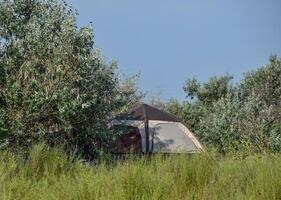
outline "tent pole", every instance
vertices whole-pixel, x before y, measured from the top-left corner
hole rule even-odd
[[[146,152],[148,155],[149,151],[149,124],[148,120],[145,106],[143,106],[144,120],[145,131],[146,147]]]
[[[148,121],[149,120],[145,119],[145,130],[146,144],[146,152],[148,155],[149,151],[149,126]]]

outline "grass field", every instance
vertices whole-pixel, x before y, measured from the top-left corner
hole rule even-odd
[[[124,161],[108,164],[101,162],[96,166],[89,166],[67,156],[59,150],[55,149],[51,150],[47,150],[43,145],[34,147],[27,162],[23,162],[21,157],[8,152],[4,152],[0,153],[0,199],[11,200],[22,199],[20,200],[40,199],[81,200],[87,199],[126,200],[141,199],[145,200],[168,199],[174,200],[181,199],[243,199],[247,200],[268,199],[273,200],[281,199],[281,155],[255,155],[244,158],[236,157],[229,155],[222,158],[218,158],[215,153],[205,153],[188,157],[185,155],[164,157],[157,155],[149,159],[145,158],[129,158]]]

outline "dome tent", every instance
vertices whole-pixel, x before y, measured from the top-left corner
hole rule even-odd
[[[149,105],[145,104],[137,104],[127,113],[125,113],[116,118],[113,123],[114,125],[118,125],[134,127],[138,128],[139,132],[141,136],[141,151],[145,153],[159,152],[166,153],[183,153],[181,152],[190,153],[196,153],[202,151],[203,147],[190,131],[174,116],[160,110]]]

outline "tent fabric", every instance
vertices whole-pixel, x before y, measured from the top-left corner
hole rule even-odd
[[[124,119],[129,120],[127,119],[134,120],[146,120],[144,119],[151,120],[160,120],[164,121],[181,122],[177,118],[170,114],[165,112],[146,104],[137,104],[130,110],[129,111],[129,112],[119,116],[117,119],[121,120]]]
[[[126,126],[127,127],[122,126],[118,128],[122,128],[124,130],[124,134],[120,136],[111,144],[109,148],[112,153],[120,153],[122,154],[127,152],[136,153],[141,153],[142,151],[141,144],[142,146],[141,137],[138,127]]]
[[[154,127],[154,131],[152,134],[152,141],[151,141],[153,146],[151,150],[153,151],[160,152],[195,152],[199,151],[203,149],[201,145],[198,141],[193,135],[185,126],[180,123],[167,122],[161,121],[154,121],[151,123],[155,123],[155,125],[151,125]]]
[[[174,153],[194,153],[200,152],[204,149],[201,144],[188,128],[183,125],[182,123],[178,122],[174,122],[155,120],[149,120],[149,152]],[[142,148],[142,152],[146,152],[146,142],[145,133],[144,122],[136,120],[122,120],[120,121],[115,121],[115,124],[120,124],[128,126],[133,126],[138,128],[141,136]]]
[[[183,152],[194,153],[202,151],[204,149],[200,143],[188,128],[181,123],[176,117],[146,104],[138,104],[132,108],[129,112],[120,116],[115,121],[114,119],[113,124],[120,124],[128,126],[137,127],[141,136],[141,144],[142,152],[146,152],[146,145],[145,122],[147,119],[148,127],[148,148],[149,152],[153,152],[174,153]]]

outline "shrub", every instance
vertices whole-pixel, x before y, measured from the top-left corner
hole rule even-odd
[[[24,149],[39,141],[43,140],[50,145],[65,144],[68,151],[79,151],[80,154],[89,155],[96,149],[107,143],[113,133],[107,130],[108,120],[127,106],[140,98],[132,81],[122,81],[117,71],[116,63],[107,64],[102,58],[98,50],[93,48],[93,35],[91,26],[77,28],[76,21],[76,13],[64,2],[53,0],[49,1],[37,0],[17,0],[2,0],[0,4],[0,135],[0,143],[8,145],[19,151]],[[130,97],[133,101],[127,101]]]
[[[276,56],[271,56],[268,64],[255,71],[247,73],[241,83],[233,86],[230,81],[232,77],[228,75],[220,77],[214,77],[205,83],[201,84],[195,79],[188,79],[184,87],[188,99],[182,103],[174,100],[162,105],[165,109],[179,117],[199,138],[206,146],[215,147],[221,152],[238,151],[250,152],[281,151],[280,145],[281,129],[281,106],[280,102],[281,92],[281,60]]]

